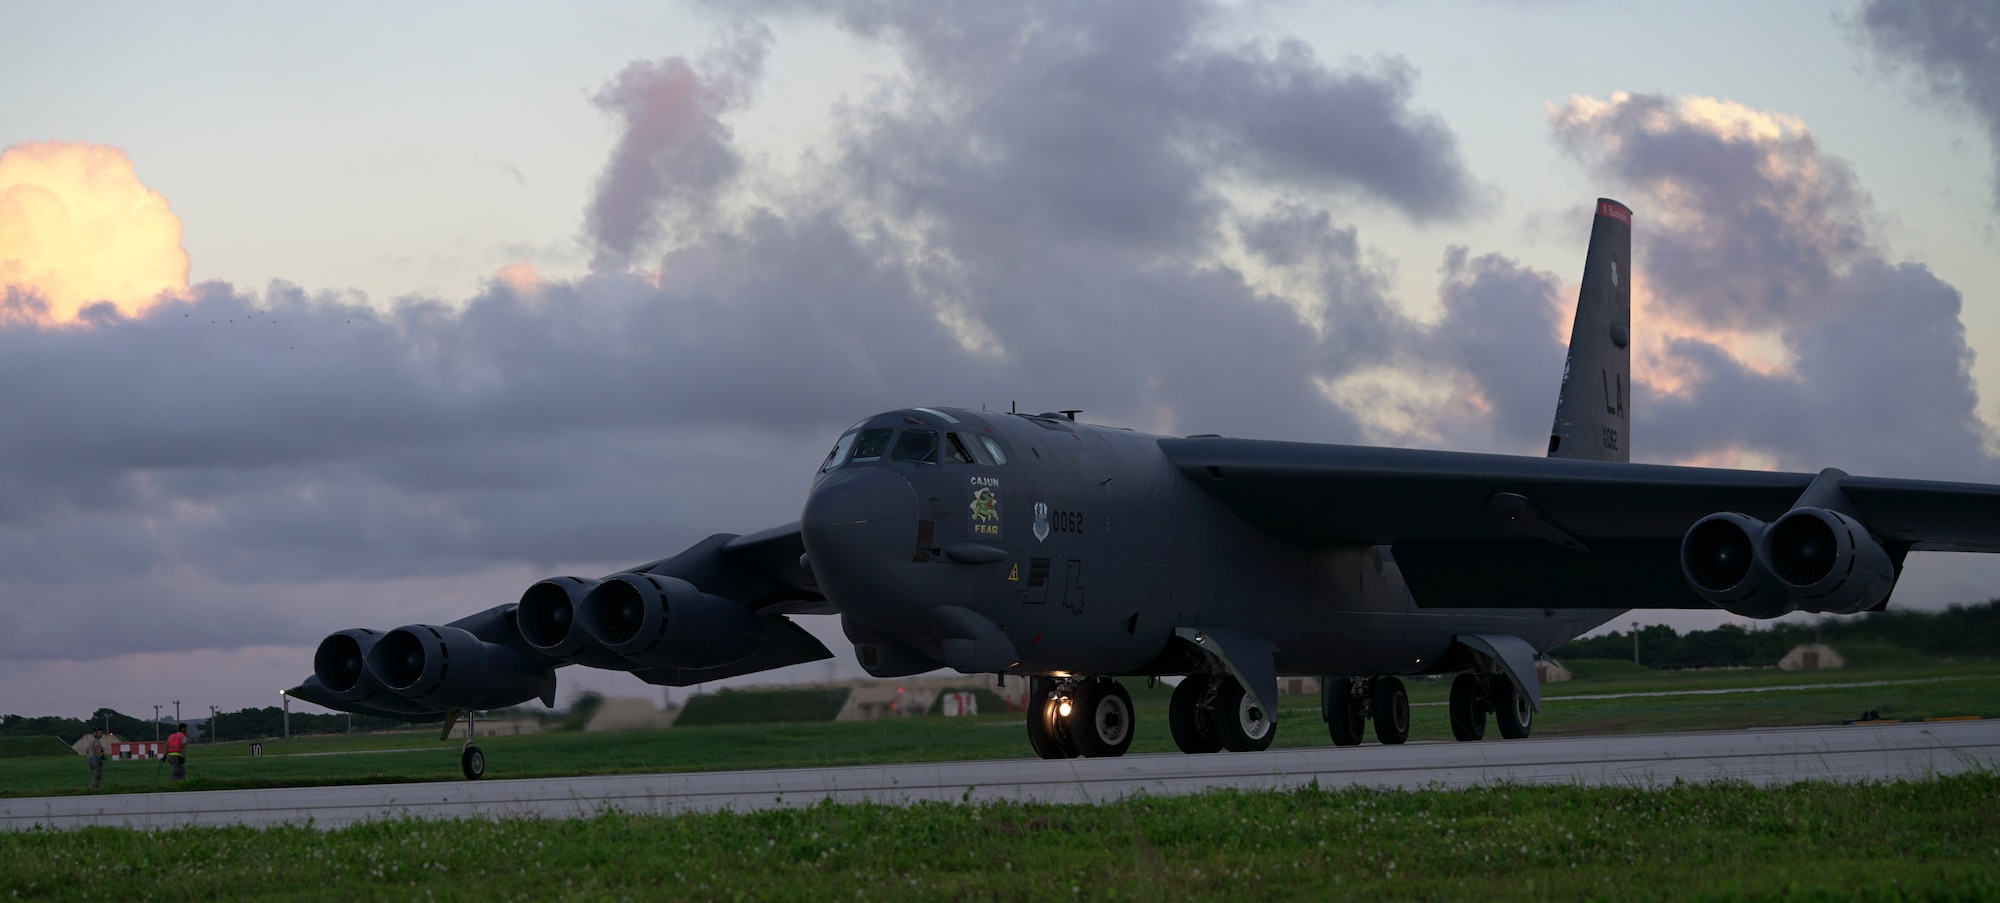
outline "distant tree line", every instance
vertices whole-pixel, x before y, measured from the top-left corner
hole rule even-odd
[[[56,736],[70,742],[108,723],[110,732],[128,741],[149,741],[155,738],[157,726],[152,722],[102,707],[86,719],[0,715],[0,737],[37,736]],[[220,713],[216,726],[217,740],[241,740],[282,736],[284,728],[282,707],[268,706]],[[338,733],[348,731],[349,716],[342,714],[311,714],[292,712],[291,731],[294,735]],[[406,727],[402,722],[357,715],[352,717],[352,729],[357,732]],[[210,720],[205,714],[198,718],[189,713],[183,715],[192,735],[206,739]],[[173,732],[174,722],[165,719],[157,728],[157,735],[162,738]]]
[[[1846,640],[1892,645],[1931,657],[1987,658],[2000,657],[2000,599],[1973,605],[1953,605],[1942,611],[1889,610],[1856,616],[1828,617],[1811,624],[1778,623],[1752,630],[1728,623],[1715,629],[1682,634],[1663,624],[1638,629],[1639,663],[1648,667],[1666,669],[1702,667],[1773,666],[1795,646],[1818,639],[1836,647]],[[1551,652],[1557,659],[1634,659],[1634,634],[1615,631],[1604,635],[1571,641]]]

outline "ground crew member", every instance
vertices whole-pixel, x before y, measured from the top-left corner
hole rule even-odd
[[[185,751],[188,739],[186,733],[187,725],[183,723],[177,725],[176,731],[168,737],[166,745],[166,756],[171,768],[171,780],[182,780],[186,778],[185,761]]]
[[[100,788],[106,750],[103,742],[104,730],[99,727],[88,741],[85,751],[91,777],[90,788]]]

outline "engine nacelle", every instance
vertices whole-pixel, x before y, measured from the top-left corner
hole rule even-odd
[[[536,650],[564,661],[600,669],[631,671],[643,666],[603,647],[578,622],[576,612],[584,599],[602,581],[573,577],[554,577],[536,583],[523,593],[517,608],[518,630],[525,641]]]
[[[314,674],[321,686],[339,701],[388,712],[415,714],[432,714],[436,709],[415,702],[386,688],[366,667],[366,657],[382,635],[380,631],[362,628],[339,631],[328,636],[319,644],[314,657]]]
[[[1887,552],[1856,519],[1826,508],[1801,507],[1788,512],[1766,530],[1758,549],[1759,564],[1775,578],[1797,609],[1809,612],[1847,614],[1867,610],[1886,600],[1894,586],[1895,568]]]
[[[1741,616],[1768,620],[1793,611],[1846,614],[1870,609],[1886,599],[1894,584],[1894,567],[1887,553],[1855,519],[1823,507],[1794,508],[1771,525],[1739,513],[1717,513],[1699,520],[1684,537],[1680,554],[1684,576],[1699,595],[1719,608]]]
[[[514,648],[484,641],[465,629],[450,626],[410,625],[383,634],[366,654],[366,670],[387,689],[417,703],[442,709],[481,709],[511,706],[539,697],[552,702],[556,679],[552,671]]]
[[[576,609],[576,619],[587,634],[604,648],[641,665],[689,669],[715,667],[740,660],[754,653],[766,637],[766,626],[755,614],[727,598],[705,593],[680,578],[650,574],[623,574],[607,579],[589,591]]]
[[[1767,574],[1759,568],[1757,550],[1767,526],[1764,522],[1741,514],[1725,512],[1711,515],[1699,521],[1685,534],[1681,549],[1681,561],[1684,575],[1699,595],[1718,608],[1746,617],[1772,618],[1793,610],[1789,602],[1778,592]]]

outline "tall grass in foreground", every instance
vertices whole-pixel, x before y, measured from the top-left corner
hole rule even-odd
[[[1640,789],[1511,786],[1454,791],[1343,791],[1224,792],[1093,805],[830,805],[800,810],[642,817],[612,813],[575,821],[382,822],[323,833],[308,829],[195,828],[151,833],[114,829],[0,834],[0,896],[34,898],[285,899],[835,899],[1096,900],[1261,899],[1616,900],[1761,899],[1988,900],[2000,898],[2000,774],[1971,774],[1916,782],[1873,785],[1803,784],[1774,789],[1712,784]]]

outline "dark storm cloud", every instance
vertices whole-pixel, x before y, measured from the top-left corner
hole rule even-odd
[[[1996,160],[2000,165],[2000,5],[1987,0],[1872,0],[1863,9],[1858,20],[1872,47],[1895,64],[1915,70],[1933,96],[1968,113],[1987,131]],[[2000,169],[1996,169],[1994,192],[1996,207],[2000,207]]]
[[[811,470],[840,429],[871,412],[922,403],[1084,409],[1088,420],[1147,429],[1355,442],[1362,430],[1315,382],[1456,350],[1537,322],[1495,322],[1545,298],[1549,280],[1492,257],[1452,264],[1444,322],[1416,324],[1388,300],[1393,263],[1372,259],[1359,231],[1296,199],[1245,212],[1229,197],[1239,187],[1283,198],[1349,194],[1425,219],[1464,208],[1470,183],[1445,126],[1409,107],[1414,74],[1397,62],[1335,69],[1294,44],[1211,46],[1195,40],[1220,13],[1186,3],[1031,7],[842,6],[838,20],[899,53],[909,78],[842,110],[843,129],[795,195],[759,192],[767,206],[715,217],[710,209],[743,171],[726,119],[753,92],[767,38],[755,30],[713,59],[634,63],[596,98],[622,125],[586,219],[593,274],[539,285],[499,279],[462,305],[408,298],[386,308],[277,283],[258,295],[214,282],[132,319],[101,310],[89,329],[13,323],[0,337],[0,585],[0,656],[56,658],[223,643],[310,643],[330,628],[451,617],[510,599],[521,581],[552,570],[620,567],[673,551],[713,531],[749,531],[795,518]],[[1443,364],[1459,380],[1501,379],[1501,363]],[[1261,290],[1273,273],[1306,287],[1303,300]],[[1222,262],[1231,242],[1247,250],[1254,275]],[[1496,411],[1511,410],[1511,390],[1485,387]]]
[[[1416,368],[1444,364],[1461,372],[1466,392],[1480,396],[1478,416],[1455,417],[1439,426],[1447,448],[1534,454],[1544,447],[1553,418],[1567,348],[1559,341],[1558,324],[1567,325],[1575,302],[1564,303],[1558,298],[1561,281],[1553,275],[1521,266],[1518,262],[1494,253],[1472,258],[1464,248],[1451,248],[1446,255],[1440,292],[1443,314],[1421,344],[1425,360],[1412,363]]]
[[[1958,292],[1918,264],[1889,262],[1868,224],[1874,213],[1846,163],[1823,152],[1797,122],[1717,100],[1618,95],[1609,102],[1575,101],[1554,116],[1555,132],[1586,164],[1631,189],[1639,291],[1651,296],[1650,321],[1634,323],[1643,349],[1649,327],[1680,336],[1635,366],[1637,432],[1650,457],[1672,459],[1748,451],[1774,456],[1781,468],[1811,470],[1826,466],[1889,475],[1992,479],[1995,467],[1984,454]],[[1725,341],[1750,335],[1774,335],[1788,358],[1783,368],[1759,372],[1726,351]]]
[[[1400,61],[1337,72],[1297,41],[1212,45],[1200,37],[1220,23],[1224,11],[1208,3],[1123,1],[1095,4],[878,3],[874,2],[774,4],[829,12],[851,30],[901,47],[917,91],[881,98],[860,108],[869,115],[855,125],[853,169],[913,213],[948,209],[956,219],[1007,230],[1058,228],[1073,239],[1147,245],[1156,253],[1172,253],[1208,240],[1224,179],[1277,182],[1297,190],[1328,190],[1372,198],[1419,219],[1451,215],[1468,206],[1471,180],[1459,161],[1455,136],[1440,120],[1409,108],[1414,72]]]
[[[591,99],[622,122],[623,134],[599,180],[587,214],[587,231],[593,254],[593,270],[622,268],[661,231],[663,218],[676,215],[699,219],[708,212],[718,193],[740,171],[741,163],[721,116],[746,104],[772,38],[766,29],[752,28],[739,32],[733,44],[694,64],[680,57],[630,63]]]

